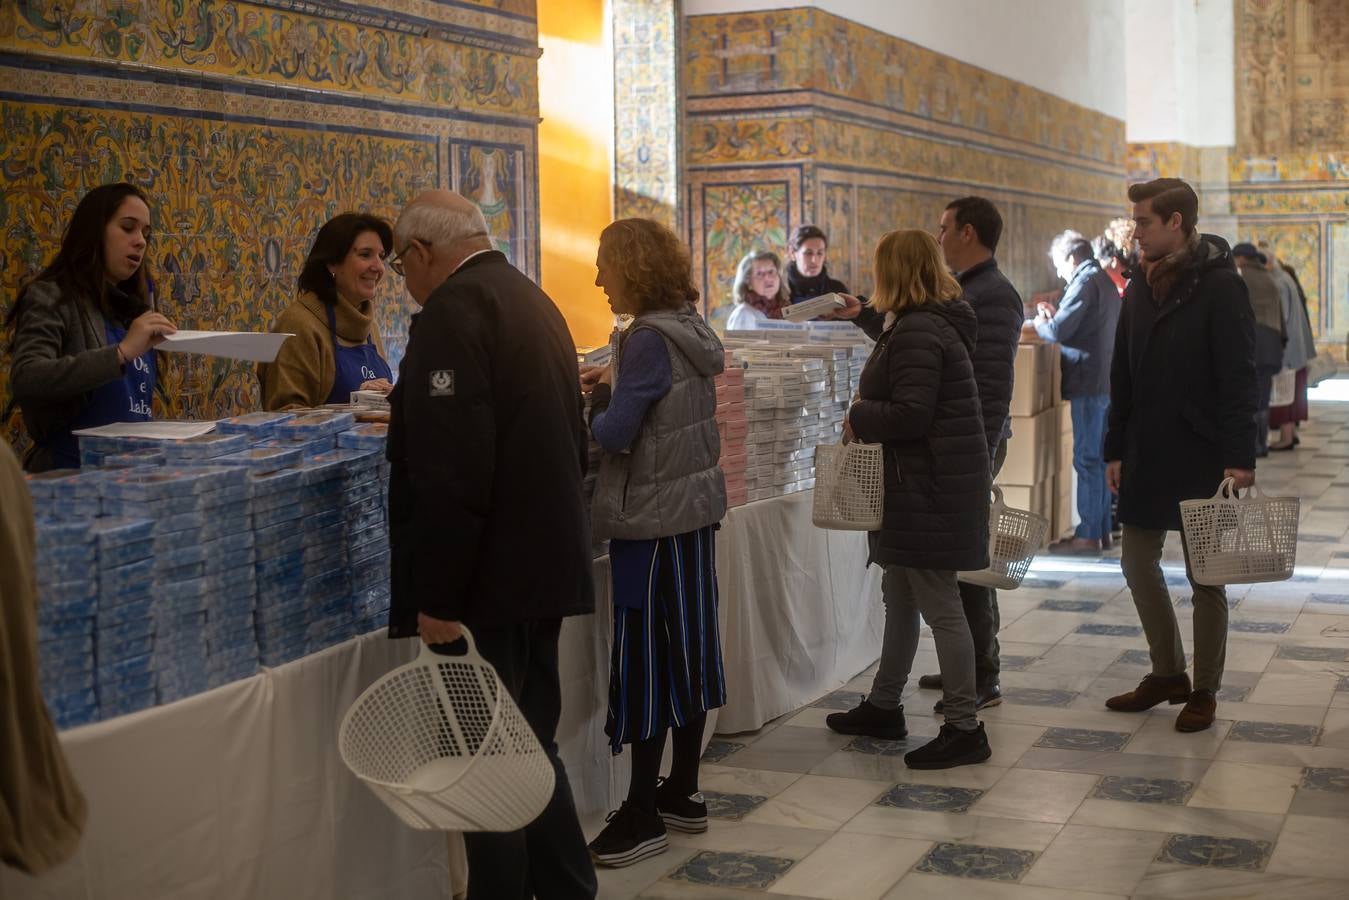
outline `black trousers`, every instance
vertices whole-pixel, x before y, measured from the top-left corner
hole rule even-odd
[[[465,841],[469,867],[468,900],[528,900],[532,897],[589,900],[597,895],[597,879],[575,808],[566,772],[557,752],[556,733],[561,711],[558,648],[561,619],[494,627],[470,627],[479,653],[493,666],[549,756],[556,773],[556,791],[542,814],[523,830],[507,833],[466,833]]]
[[[959,581],[958,587],[974,646],[976,687],[979,693],[999,682],[1000,674],[1000,646],[997,636],[1000,629],[1000,615],[997,603],[997,593],[994,589]],[[994,453],[992,471],[995,478],[1005,462],[1007,451],[1007,440],[1003,439]]]

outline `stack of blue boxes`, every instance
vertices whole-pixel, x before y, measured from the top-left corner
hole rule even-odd
[[[256,554],[253,576],[257,594],[255,618],[255,639],[263,665],[275,666],[302,655],[302,650],[296,652],[293,641],[284,640],[282,633],[290,623],[302,619],[302,606],[299,602],[299,578],[293,574],[300,566],[299,549],[303,542],[301,493],[302,489],[302,470],[293,466],[269,471],[254,471],[250,475],[254,500],[254,530]],[[256,453],[283,453],[291,460],[299,455],[298,449],[254,448]]]
[[[99,599],[95,653],[98,669],[98,693],[103,717],[108,718],[156,705],[157,680],[152,658],[156,628],[152,605],[152,584],[154,561],[153,520],[107,516],[92,521],[92,533],[97,545],[101,587]]]
[[[356,633],[365,633],[387,626],[390,599],[389,568],[388,496],[387,491],[389,465],[385,456],[388,426],[367,423],[339,435],[339,445],[345,449],[374,456],[373,461],[364,456],[355,471],[348,504],[349,552],[352,575],[352,616]]]
[[[38,616],[40,687],[56,726],[65,729],[97,721],[100,716],[95,677],[95,626],[99,595],[97,551],[88,520],[62,521],[40,517],[36,529],[39,602]],[[35,491],[35,504],[40,510],[51,497],[41,498]],[[36,485],[30,480],[30,488],[43,492],[47,485]]]
[[[313,652],[350,637],[350,579],[344,492],[347,460],[343,452],[334,450],[307,460],[303,468],[304,546],[302,556],[302,593],[304,612],[299,631],[305,653]]]
[[[299,448],[306,459],[337,448],[337,435],[355,424],[354,416],[350,412],[334,411],[315,411],[294,416],[290,420],[276,424],[272,438],[254,444],[260,447],[276,447]]]

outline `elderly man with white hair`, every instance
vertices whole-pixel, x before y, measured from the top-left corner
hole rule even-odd
[[[555,738],[561,707],[557,641],[563,617],[593,612],[591,536],[582,483],[589,452],[573,340],[558,309],[541,289],[493,249],[482,212],[470,201],[447,190],[418,195],[395,224],[393,270],[403,276],[420,312],[414,315],[398,381],[390,397],[391,638],[417,636],[430,645],[454,643],[467,625],[479,652],[493,665],[548,753],[557,774],[554,797],[543,813],[521,832],[466,834],[470,899],[593,898],[598,887]]]

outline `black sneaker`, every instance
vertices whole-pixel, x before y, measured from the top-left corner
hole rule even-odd
[[[632,804],[624,803],[619,809],[608,814],[606,828],[587,846],[598,865],[615,868],[626,867],[668,850],[669,846],[666,828],[660,816],[646,812]]]
[[[656,794],[656,808],[667,829],[693,834],[702,833],[708,831],[708,811],[704,796],[700,791],[686,796],[673,790],[668,779],[661,779]]]
[[[938,674],[921,675],[918,681],[919,687],[923,689],[935,689],[940,690],[943,686],[942,676]]]
[[[943,725],[937,738],[904,756],[905,765],[913,769],[942,769],[984,762],[990,758],[991,752],[982,722],[974,731],[961,731],[950,725]]]
[[[1000,686],[995,684],[987,688],[977,690],[976,705],[976,711],[1001,704],[1003,700],[1000,690]],[[944,713],[944,700],[938,700],[933,709],[934,714],[940,715]]]
[[[889,740],[903,740],[907,735],[902,705],[894,710],[885,710],[871,704],[865,697],[856,708],[847,712],[829,714],[826,719],[827,727],[840,734],[869,736]]]

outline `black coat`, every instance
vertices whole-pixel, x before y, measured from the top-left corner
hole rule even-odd
[[[1168,298],[1156,301],[1145,277],[1133,277],[1125,292],[1112,363],[1111,404],[1104,459],[1123,462],[1118,514],[1122,522],[1134,527],[1179,530],[1181,500],[1211,497],[1221,483],[1224,468],[1254,469],[1256,388],[1253,314],[1245,285],[1235,268],[1230,251],[1223,239],[1204,235],[1189,269],[1177,278]]]
[[[948,304],[905,308],[881,336],[864,369],[860,384],[860,398],[851,408],[848,419],[858,440],[885,445],[885,498],[882,530],[872,536],[872,562],[934,570],[977,570],[988,566],[990,467],[979,398],[970,355],[976,343],[977,319],[969,304],[958,299]]]
[[[789,261],[787,269],[787,278],[791,304],[798,303],[830,293],[847,293],[847,288],[843,283],[831,277],[826,265],[819,275],[809,278],[800,273],[793,261]]]
[[[473,257],[436,290],[413,320],[398,382],[390,398],[391,637],[415,636],[417,612],[474,626],[556,618],[593,611],[591,536],[581,485],[588,455],[574,345],[564,319],[550,299],[497,251]]]

